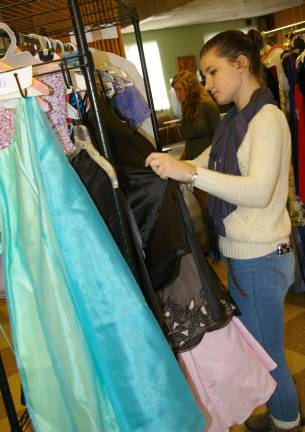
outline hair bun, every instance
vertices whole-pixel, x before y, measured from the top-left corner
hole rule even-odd
[[[258,52],[259,51],[264,47],[264,40],[261,34],[261,33],[254,29],[250,29],[247,34],[248,37],[250,38],[254,45]]]

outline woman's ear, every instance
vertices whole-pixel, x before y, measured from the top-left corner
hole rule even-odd
[[[242,54],[240,54],[236,59],[234,63],[235,64],[237,69],[241,71],[243,71],[247,69],[249,69],[250,65],[250,61],[249,61],[248,57]]]

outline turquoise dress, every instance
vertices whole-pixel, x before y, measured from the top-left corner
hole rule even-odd
[[[202,432],[207,424],[193,397],[184,377],[134,279],[88,194],[68,162],[48,121],[34,98],[18,100],[12,144],[0,151],[0,196],[3,262],[12,331],[18,366],[35,432],[127,432],[131,431],[160,432]]]

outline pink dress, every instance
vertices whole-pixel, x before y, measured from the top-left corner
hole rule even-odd
[[[276,387],[276,383],[269,372],[276,367],[275,363],[248,331],[238,318],[234,317],[226,327],[205,334],[201,342],[194,349],[179,354],[179,362],[196,398],[197,402],[201,407],[209,422],[206,432],[227,432],[230,425],[243,423],[251,414],[256,407],[263,404],[269,399]]]

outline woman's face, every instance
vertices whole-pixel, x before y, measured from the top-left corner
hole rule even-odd
[[[184,87],[181,83],[177,82],[174,86],[174,89],[176,93],[177,98],[180,103],[183,103],[185,101],[187,94],[187,93]]]
[[[238,62],[233,62],[224,57],[220,57],[215,49],[212,49],[202,56],[200,64],[202,72],[206,78],[205,89],[211,93],[219,105],[224,105],[238,100],[240,90],[242,83],[242,79]]]

